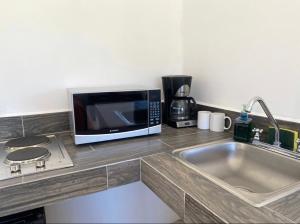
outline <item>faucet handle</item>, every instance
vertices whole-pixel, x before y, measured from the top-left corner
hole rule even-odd
[[[260,141],[260,134],[263,133],[263,129],[255,128],[251,131],[254,133],[255,133],[254,138],[254,140],[259,141]]]

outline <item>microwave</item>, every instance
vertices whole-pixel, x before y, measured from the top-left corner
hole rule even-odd
[[[74,134],[74,140],[76,145],[98,142],[120,139],[161,133],[161,93],[160,89],[137,89],[125,90],[121,88],[115,89],[105,89],[98,88],[94,89],[68,89],[70,113],[70,121],[71,129]]]

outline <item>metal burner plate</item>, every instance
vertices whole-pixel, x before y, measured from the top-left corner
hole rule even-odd
[[[27,147],[29,148],[25,148],[14,151],[8,154],[5,160],[5,163],[8,164],[28,164],[34,162],[38,160],[49,158],[49,157],[51,154],[48,149],[40,147]]]
[[[24,148],[23,145],[13,145],[16,146],[22,146],[18,148],[7,148],[7,142],[0,142],[0,181],[3,180],[27,175],[59,169],[65,168],[73,166],[73,163],[67,151],[61,141],[53,135],[47,135],[48,144],[43,143],[37,146],[31,147]],[[17,173],[11,173],[11,165],[21,165],[21,171]],[[41,168],[37,167],[38,161],[45,161],[45,166]],[[26,161],[27,158],[27,162],[18,163],[21,159]],[[49,151],[45,151],[44,149],[38,149],[36,152],[36,148],[44,148]],[[37,144],[42,142],[41,141],[33,143]],[[31,151],[25,151],[29,148]],[[31,154],[33,151],[34,155]]]
[[[32,136],[30,137],[25,137],[11,140],[6,143],[5,146],[8,149],[13,149],[24,148],[28,147],[45,145],[49,143],[49,138],[45,136]]]

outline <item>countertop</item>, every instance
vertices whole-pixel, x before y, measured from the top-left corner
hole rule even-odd
[[[204,214],[214,218],[216,222],[233,223],[271,223],[300,222],[300,191],[261,208],[256,208],[236,197],[182,164],[173,157],[171,152],[175,149],[207,143],[232,137],[230,133],[217,133],[199,130],[195,128],[175,129],[164,125],[161,135],[150,136],[81,146],[75,146],[70,133],[60,133],[55,136],[64,144],[74,163],[74,167],[51,171],[8,180],[0,181],[0,216],[6,215],[51,204],[61,200],[100,191],[141,180],[164,201],[186,222],[197,222],[197,215],[202,207],[209,213]]]

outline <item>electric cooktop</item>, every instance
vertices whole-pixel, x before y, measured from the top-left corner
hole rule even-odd
[[[48,171],[51,170],[59,169],[73,166],[73,163],[65,148],[61,142],[53,135],[49,135],[47,136],[36,136],[26,137],[15,139],[8,141],[0,143],[0,180],[3,180],[25,175]]]

